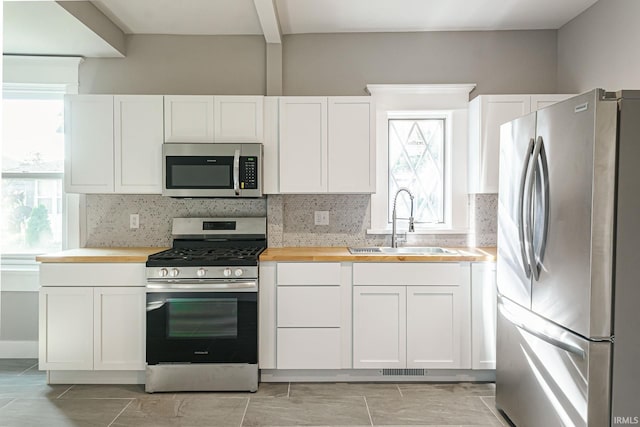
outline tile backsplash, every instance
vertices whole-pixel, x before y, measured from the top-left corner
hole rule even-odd
[[[365,246],[390,245],[390,235],[373,235],[365,233],[370,226],[370,195],[287,195],[269,196],[268,208],[269,247],[322,246]],[[498,198],[496,194],[469,195],[469,210],[472,223],[469,234],[408,234],[408,245],[461,246],[495,246],[497,233],[497,206]],[[314,226],[314,211],[330,211],[330,221],[328,226]]]
[[[86,195],[86,226],[88,247],[171,246],[171,220],[175,217],[268,216],[268,238],[270,247],[294,246],[362,246],[390,244],[390,235],[370,235],[365,232],[370,226],[370,195],[271,195],[263,199],[176,199],[154,195]],[[417,245],[460,246],[495,246],[497,231],[497,206],[498,198],[496,194],[469,195],[469,205],[472,224],[470,234],[452,234],[410,235],[408,244]],[[314,226],[314,211],[330,211],[330,222],[328,226]],[[140,229],[129,229],[129,216],[132,212],[140,215]]]
[[[266,199],[177,199],[155,195],[86,195],[86,229],[87,233],[86,247],[171,246],[171,223],[173,217],[212,217],[235,216],[245,217],[266,215]],[[129,216],[132,212],[139,214],[140,227],[136,229],[129,229]]]

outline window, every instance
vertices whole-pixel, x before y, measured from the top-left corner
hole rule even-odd
[[[445,222],[445,194],[444,190],[445,174],[445,117],[440,118],[422,118],[388,119],[388,148],[389,152],[388,161],[389,180],[388,203],[388,217],[391,218],[396,193],[401,188],[407,188],[414,196],[414,207],[413,216],[416,224],[424,223],[441,224]],[[409,197],[398,197],[396,206],[398,218],[408,218],[410,214],[411,203]]]
[[[367,85],[376,106],[376,192],[371,197],[371,226],[368,232],[372,234],[390,234],[392,226],[391,222],[394,198],[399,188],[408,188],[414,196],[414,212],[415,234],[451,234],[468,232],[467,155],[468,97],[474,85]],[[400,193],[397,199],[398,230],[406,231],[411,203],[406,193]]]
[[[2,254],[23,255],[54,251],[62,249],[63,199],[62,184],[64,164],[64,111],[63,90],[47,89],[41,87],[36,90],[3,90],[2,181],[1,189],[2,205],[1,212]]]

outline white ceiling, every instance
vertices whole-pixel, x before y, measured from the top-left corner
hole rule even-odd
[[[277,10],[283,34],[353,32],[384,32],[417,31],[538,29],[558,29],[597,1],[595,0],[275,0]],[[126,33],[139,34],[263,34],[253,0],[97,0],[93,3]]]
[[[80,56],[111,57],[122,57],[122,54],[88,28],[80,23],[77,19],[53,1],[5,1],[3,3],[3,53],[41,55]]]
[[[278,42],[276,16],[279,21],[282,34],[353,32],[377,32],[538,29],[557,29],[594,4],[598,0],[96,0],[91,2],[126,34],[242,35],[262,35],[264,25],[267,42]],[[122,56],[118,52],[54,1],[4,0],[3,47],[5,53],[95,56]],[[271,13],[265,13],[265,9],[272,9]],[[255,9],[261,10],[260,17]]]
[[[92,1],[104,14],[121,28],[126,34],[166,34],[199,35],[246,34],[260,35],[262,31],[253,0],[102,0]]]

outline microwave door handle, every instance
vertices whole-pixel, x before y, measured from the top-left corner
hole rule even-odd
[[[240,195],[239,173],[240,165],[240,150],[236,148],[234,156],[233,171],[233,178],[235,195]]]

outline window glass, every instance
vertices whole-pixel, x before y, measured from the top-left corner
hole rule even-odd
[[[407,188],[414,196],[414,208],[413,215],[416,223],[429,223],[436,224],[443,223],[445,219],[444,192],[445,118],[431,118],[427,119],[389,119],[389,190],[388,217],[391,221],[394,198],[399,188]],[[401,193],[397,199],[397,212],[398,218],[409,218],[411,201],[406,193]]]
[[[237,338],[238,332],[238,304],[236,298],[177,298],[168,300],[169,308],[168,329],[167,338],[189,339],[202,338]]]
[[[62,246],[62,183],[64,164],[64,105],[62,93],[35,93],[5,92],[3,98],[2,173],[2,204],[1,211],[2,254],[32,254],[60,250]]]

